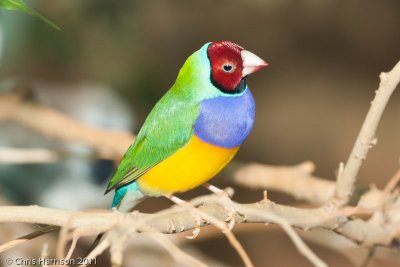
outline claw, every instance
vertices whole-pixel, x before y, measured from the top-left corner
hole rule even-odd
[[[201,219],[196,212],[192,211],[189,211],[193,216],[195,218],[196,226],[193,231],[193,234],[190,236],[186,236],[186,238],[191,239],[192,239],[196,238],[199,234],[200,233]],[[177,197],[172,195],[172,196],[165,195],[165,196],[178,205],[185,206],[190,206],[190,204],[183,200]]]
[[[194,239],[199,235],[200,231],[200,227],[196,227],[195,229],[194,227],[193,234],[189,236],[186,236],[187,239]]]
[[[236,212],[234,208],[233,209],[233,204],[231,199],[230,196],[233,195],[233,190],[234,189],[230,188],[229,193],[223,190],[219,189],[219,188],[205,182],[204,186],[212,192],[221,197],[223,202],[227,203],[226,204],[225,208],[229,211],[228,212],[229,215],[227,219],[228,223],[228,231],[232,230],[235,224],[235,218]]]
[[[194,214],[193,216],[194,216],[196,224],[196,226],[193,231],[193,235],[189,236],[186,236],[186,238],[191,239],[195,239],[199,234],[200,233],[201,219],[200,217]]]

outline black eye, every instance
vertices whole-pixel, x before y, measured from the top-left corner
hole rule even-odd
[[[233,70],[233,66],[230,64],[225,64],[222,66],[224,71],[227,72],[231,72]]]

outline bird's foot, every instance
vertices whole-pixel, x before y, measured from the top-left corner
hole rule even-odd
[[[205,183],[203,186],[221,198],[225,208],[228,210],[228,218],[225,220],[228,221],[228,230],[230,230],[234,227],[235,223],[235,218],[236,212],[233,206],[234,206],[231,197],[233,194],[233,190],[232,188],[228,188],[229,191],[226,191],[219,188],[208,183]]]
[[[186,238],[190,239],[194,239],[200,234],[201,224],[201,217],[199,213],[194,206],[193,206],[188,202],[181,199],[173,195],[165,195],[165,197],[166,197],[176,204],[183,207],[188,208],[189,208],[189,211],[192,215],[195,221],[196,225],[192,232],[193,234],[189,236],[186,236]]]

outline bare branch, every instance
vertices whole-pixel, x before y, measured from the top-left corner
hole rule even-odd
[[[58,156],[56,152],[50,150],[44,149],[27,149],[5,148],[0,148],[0,163],[10,163],[14,164],[19,163],[47,163],[54,162],[58,160]]]
[[[196,229],[206,225],[213,224],[226,233],[231,243],[238,251],[247,265],[251,266],[250,259],[224,223],[229,220],[233,223],[278,223],[287,232],[301,253],[307,257],[315,266],[326,266],[304,243],[293,229],[295,227],[305,230],[323,228],[342,235],[359,244],[366,246],[382,246],[391,247],[398,246],[400,234],[400,202],[398,190],[393,190],[400,179],[399,173],[393,177],[383,192],[372,185],[359,201],[356,207],[347,206],[355,184],[358,172],[370,148],[376,143],[375,132],[383,112],[391,95],[400,81],[400,61],[390,72],[380,74],[381,82],[351,153],[345,165],[341,164],[336,183],[313,176],[314,165],[308,161],[293,167],[284,166],[276,167],[257,164],[241,167],[234,175],[234,182],[248,187],[274,189],[322,206],[318,208],[308,209],[280,205],[268,200],[266,195],[264,201],[248,204],[239,204],[232,201],[221,201],[221,197],[209,196],[201,197],[190,201],[191,209],[173,207],[154,214],[135,213],[123,214],[116,212],[80,212],[43,208],[37,206],[15,207],[0,207],[0,223],[17,222],[36,224],[38,223],[62,227],[57,253],[60,257],[64,257],[66,244],[72,237],[72,244],[65,258],[70,257],[80,236],[107,232],[101,243],[89,256],[94,257],[109,247],[114,266],[121,266],[123,250],[129,237],[141,231],[147,234],[160,233],[171,234]],[[125,132],[114,132],[93,128],[73,119],[51,108],[25,101],[21,97],[14,95],[0,95],[0,120],[17,122],[50,137],[65,141],[75,141],[90,146],[102,157],[115,159],[123,154],[134,138],[132,134]],[[200,266],[196,260],[183,253],[166,238],[161,244],[180,261],[189,261]],[[29,235],[0,246],[1,251],[26,241],[36,235]],[[53,160],[51,151],[45,151],[44,159]],[[7,151],[6,157],[13,154]]]
[[[294,166],[273,166],[257,163],[245,164],[239,167],[232,173],[233,181],[237,184],[250,188],[274,190],[285,193],[299,199],[308,201],[317,204],[323,204],[328,202],[333,195],[334,191],[335,183],[326,179],[319,178],[311,175],[315,168],[314,163],[307,161]]]
[[[47,136],[64,141],[73,141],[82,143],[96,150],[101,157],[114,159],[119,157],[124,154],[126,150],[132,142],[134,138],[132,134],[125,131],[108,131],[89,126],[66,115],[52,108],[32,103],[25,101],[16,95],[6,94],[0,95],[0,120],[12,121],[17,122],[23,125],[39,132]]]
[[[357,209],[345,210],[337,210],[334,205],[313,209],[305,209],[276,204],[268,200],[265,200],[250,204],[235,204],[236,215],[235,223],[275,223],[275,221],[269,221],[265,219],[265,214],[273,214],[282,218],[291,225],[306,230],[317,228],[331,229],[359,243],[370,246],[375,244],[390,246],[391,242],[397,238],[400,233],[400,222],[399,203],[395,203],[391,208],[384,211],[384,216],[380,213],[366,221],[362,219],[347,220],[348,215],[357,214]],[[79,229],[86,231],[87,235],[108,231],[123,221],[131,227],[138,225],[138,219],[141,224],[149,226],[156,232],[171,234],[191,230],[198,226],[198,221],[190,211],[178,211],[172,208],[153,214],[145,214],[141,213],[136,215],[102,212],[80,212],[38,207],[39,206],[22,206],[12,207],[0,207],[0,223],[13,222],[38,223],[56,225],[73,229]],[[230,211],[223,206],[212,201],[212,197],[206,196],[192,201],[205,203],[197,209],[218,220],[225,221],[230,218]],[[201,227],[211,223],[203,217],[200,222]],[[384,224],[382,220],[386,220]]]
[[[360,169],[363,161],[366,157],[371,147],[376,144],[377,140],[375,136],[376,130],[384,110],[388,102],[390,97],[400,82],[400,60],[389,73],[382,72],[380,76],[380,85],[377,91],[374,99],[371,103],[371,105],[350,155],[340,176],[337,177],[337,184],[336,184],[334,200],[337,204],[342,205],[347,204],[350,198]]]

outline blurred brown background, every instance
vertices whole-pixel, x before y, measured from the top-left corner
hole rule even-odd
[[[0,80],[45,84],[47,86],[35,86],[44,100],[51,99],[48,103],[73,115],[80,112],[74,109],[74,103],[80,99],[82,84],[93,84],[81,106],[95,106],[102,111],[108,108],[94,102],[97,88],[111,93],[124,108],[112,118],[127,117],[123,122],[115,127],[124,128],[137,132],[151,108],[172,84],[184,60],[205,42],[223,39],[235,41],[269,62],[268,67],[249,78],[248,83],[256,99],[257,109],[255,127],[236,159],[271,164],[295,164],[309,159],[317,165],[316,175],[334,179],[339,162],[346,160],[379,83],[378,73],[390,70],[400,58],[400,0],[355,1],[313,0],[267,0],[237,1],[220,0],[186,1],[182,0],[124,1],[91,0],[81,1],[60,0],[56,1],[39,0],[26,2],[63,28],[60,33],[36,18],[13,11],[0,11],[0,26],[3,32],[3,49],[0,61]],[[397,91],[391,99],[377,133],[378,145],[372,149],[360,173],[359,184],[374,183],[382,187],[399,166],[400,136],[399,116],[400,112],[400,95]],[[308,262],[300,255],[282,232],[264,231],[238,235],[258,266],[311,266]],[[240,266],[241,262],[223,238],[218,238],[202,246],[204,251],[231,266]],[[316,251],[332,266],[350,266],[348,261],[334,252],[321,248]],[[235,199],[242,203],[261,199],[261,192],[237,189]],[[147,211],[153,210],[153,205],[167,205],[165,200],[150,200],[141,207]],[[18,177],[9,165],[0,169],[0,178],[5,178],[5,173]],[[35,203],[35,196],[28,201],[21,195],[13,198],[16,203]],[[290,203],[291,199],[272,195],[272,200]],[[108,168],[103,174],[105,180],[110,172]],[[91,165],[96,171],[103,164]],[[107,111],[102,119],[107,120]],[[10,144],[18,144],[18,139]],[[388,262],[381,266],[391,266]],[[74,179],[75,186],[80,182]]]

